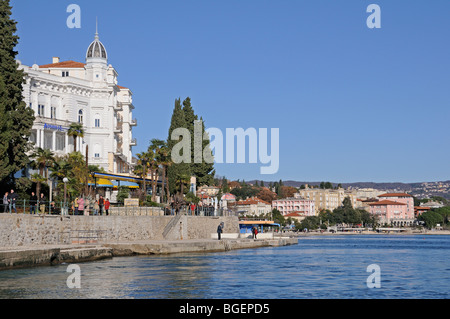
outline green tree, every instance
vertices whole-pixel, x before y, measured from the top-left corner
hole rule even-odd
[[[26,167],[29,161],[27,153],[30,149],[30,145],[28,141],[33,123],[35,118],[32,109],[27,106],[23,100],[24,71],[18,69],[18,65],[16,61],[17,51],[15,51],[19,38],[16,34],[17,29],[15,21],[11,19],[11,8],[9,0],[0,0],[0,32],[1,36],[0,45],[0,183],[5,184],[14,180],[15,173]]]
[[[203,155],[206,151],[212,158],[212,153],[209,144],[210,144],[209,139],[202,139],[207,136],[203,119],[204,118],[200,117],[200,123],[202,127],[200,134],[196,134],[195,128],[195,124],[198,119],[198,115],[196,115],[191,104],[191,100],[188,96],[183,102],[183,109],[186,126],[185,126],[189,131],[191,135],[191,162],[190,166],[191,172],[197,179],[197,183],[200,185],[212,185],[213,183],[215,173],[214,168],[214,163],[207,163],[203,157]],[[202,163],[195,163],[195,140],[200,140],[202,144],[201,145],[202,159]]]
[[[74,152],[77,152],[77,137],[84,137],[84,132],[83,125],[80,123],[72,123],[69,127],[68,132],[68,136],[73,137],[74,147]]]
[[[118,203],[123,204],[125,199],[129,198],[129,188],[122,186],[120,186],[118,190],[118,193],[116,198]]]
[[[147,152],[141,152],[143,153],[136,154],[137,158],[137,164],[134,168],[134,173],[142,178],[142,185],[141,200],[144,201],[147,195],[147,183],[146,181],[150,167],[152,159],[152,154],[151,154]]]
[[[32,154],[31,153],[31,158],[33,158],[35,162],[31,165],[39,169],[39,174],[41,178],[37,178],[37,176],[33,176],[33,181],[37,183],[36,189],[36,193],[38,197],[40,193],[41,182],[48,180],[49,175],[48,172],[48,168],[55,162],[55,158],[53,152],[47,149],[36,148]]]
[[[176,140],[176,137],[172,138],[172,134],[176,129],[181,128],[188,128],[186,122],[185,118],[185,114],[182,108],[180,99],[176,99],[174,108],[171,120],[171,124],[169,130],[167,145],[171,153],[174,146],[181,141],[181,137]],[[174,163],[168,167],[168,172],[169,190],[171,194],[175,194],[177,187],[177,181],[180,175],[187,174],[191,177],[191,172],[190,167],[188,163]]]
[[[444,221],[444,219],[442,215],[436,212],[432,211],[428,211],[420,215],[418,219],[425,222],[426,227],[430,229],[435,228],[437,224],[442,224]]]

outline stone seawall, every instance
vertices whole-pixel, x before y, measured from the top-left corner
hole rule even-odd
[[[167,240],[210,239],[211,233],[215,232],[219,223],[224,221],[225,227],[225,233],[239,233],[239,223],[237,217],[203,217],[179,215],[175,216],[64,216],[34,216],[17,214],[0,214],[0,247],[9,247],[32,246],[88,243],[140,241],[145,240]]]

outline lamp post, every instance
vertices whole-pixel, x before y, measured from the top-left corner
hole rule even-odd
[[[63,180],[64,184],[64,202],[63,215],[68,215],[67,208],[66,200],[67,190],[67,184],[69,180],[65,177]]]

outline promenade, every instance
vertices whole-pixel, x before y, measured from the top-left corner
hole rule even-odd
[[[0,247],[0,270],[4,270],[18,268],[29,268],[39,266],[52,266],[64,263],[78,263],[94,261],[116,257],[120,257],[142,255],[155,255],[189,253],[200,253],[223,252],[240,249],[250,249],[266,247],[293,245],[298,244],[298,238],[279,237],[272,239],[260,239],[256,240],[246,239],[225,239],[221,240],[207,239],[171,240],[145,240],[126,242],[108,242],[93,244],[52,245],[32,246],[6,247]]]

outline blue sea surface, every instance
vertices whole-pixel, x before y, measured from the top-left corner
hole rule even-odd
[[[171,255],[167,256],[123,257],[100,261],[80,264],[81,276],[81,289],[69,289],[66,281],[71,274],[67,272],[67,265],[0,271],[0,299],[80,299],[97,299],[101,298],[126,299],[325,299],[448,299],[450,295],[450,236],[402,235],[339,235],[334,236],[322,236],[300,237],[298,245],[279,247],[239,250],[217,253]],[[369,288],[367,281],[373,273],[367,269],[371,265],[378,265],[380,288]]]

